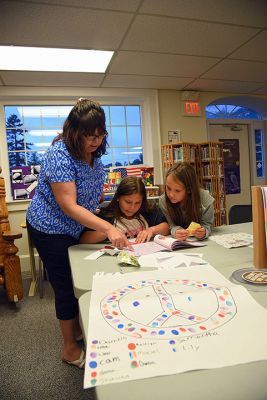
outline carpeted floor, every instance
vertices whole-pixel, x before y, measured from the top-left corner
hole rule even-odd
[[[60,359],[60,353],[62,346],[62,341],[59,329],[58,322],[55,317],[54,309],[53,294],[49,284],[46,280],[44,298],[40,299],[38,294],[33,297],[27,297],[30,279],[24,279],[24,299],[15,306],[7,302],[5,295],[4,288],[0,285],[0,400],[52,400],[56,399],[81,400],[95,399],[95,390],[83,390],[83,370],[62,363]]]

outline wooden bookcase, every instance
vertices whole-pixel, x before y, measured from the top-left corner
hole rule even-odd
[[[165,177],[167,171],[173,164],[184,161],[192,163],[196,171],[201,187],[209,191],[214,198],[215,199],[214,204],[215,215],[214,226],[218,226],[226,224],[225,188],[223,152],[223,142],[214,142],[194,143],[182,142],[180,143],[162,145],[162,157],[163,173]]]
[[[198,153],[197,162],[198,174],[200,181],[201,186],[205,189],[208,190],[215,200],[214,203],[215,218],[214,222],[214,226],[218,226],[226,224],[225,183],[224,171],[223,148],[223,142],[205,142],[198,144]]]
[[[162,145],[162,156],[163,172],[163,176],[165,176],[168,169],[174,164],[178,162],[186,161],[192,163],[196,169],[196,155],[197,145],[193,143],[183,142],[179,143]]]

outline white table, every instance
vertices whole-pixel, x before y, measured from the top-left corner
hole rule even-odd
[[[83,294],[92,289],[92,280],[95,273],[100,271],[109,272],[132,272],[138,270],[136,267],[122,268],[116,263],[116,258],[108,255],[101,256],[98,260],[94,261],[85,260],[84,258],[91,253],[103,247],[103,244],[80,244],[69,248],[69,256],[71,267],[75,296],[78,298]],[[219,271],[223,268],[228,268],[228,278],[235,269],[248,267],[252,266],[253,260],[253,249],[249,247],[227,249],[210,240],[206,240],[207,246],[195,248],[183,249],[177,251],[203,253],[203,258]],[[246,224],[227,225],[216,228],[214,228],[212,234],[217,235],[240,232],[248,233],[252,233],[252,223],[244,223]],[[231,269],[232,265],[236,268]]]
[[[166,376],[152,378],[96,387],[97,400],[150,400],[175,400],[179,399],[192,400],[253,400],[267,400],[267,361],[263,361],[222,368],[206,370],[201,370]],[[89,263],[83,258],[102,245],[79,245],[69,248],[69,254],[75,291],[79,301],[80,313],[83,331],[86,339],[88,327],[89,308],[93,274],[97,271],[115,272],[120,270],[115,258],[110,256],[103,256],[94,263]],[[206,247],[193,249],[181,250],[183,251],[203,253],[203,258],[207,261],[226,277],[229,278],[235,269],[253,267],[253,249],[248,247],[227,249],[209,240]],[[215,229],[213,234],[221,234],[235,232],[252,233],[252,223],[237,225],[225,226]],[[267,292],[250,292],[258,302],[267,308]],[[251,346],[257,338],[251,331]],[[124,272],[135,270],[132,268],[127,268]]]

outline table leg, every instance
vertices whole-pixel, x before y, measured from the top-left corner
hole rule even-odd
[[[29,291],[29,296],[34,296],[36,292],[37,286],[37,278],[35,261],[34,252],[34,247],[31,239],[29,235],[28,234],[28,239],[29,251],[30,261],[31,273],[32,279]]]

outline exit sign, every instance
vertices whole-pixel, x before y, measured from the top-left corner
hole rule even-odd
[[[183,104],[183,115],[186,116],[201,116],[201,107],[199,102],[197,101],[184,101]]]

